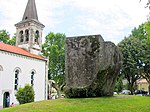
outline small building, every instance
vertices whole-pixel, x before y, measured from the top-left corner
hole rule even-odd
[[[136,84],[137,82],[137,89],[140,90],[148,91],[148,87],[149,85],[147,81],[145,80],[147,79],[141,79],[137,80]]]
[[[10,96],[10,103],[19,104],[19,103],[16,99],[15,95],[19,88],[20,87],[24,87],[26,83],[32,85],[35,92],[35,101],[46,100],[47,98],[47,93],[48,73],[47,59],[45,58],[41,55],[42,45],[42,31],[44,27],[44,25],[43,24],[39,22],[36,7],[35,0],[28,0],[28,2],[21,22],[15,24],[16,28],[16,46],[13,46],[2,43],[0,43],[0,109],[5,108],[6,106],[6,97]]]

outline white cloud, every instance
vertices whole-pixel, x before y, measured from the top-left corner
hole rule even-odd
[[[137,0],[114,0],[116,1],[108,0],[54,0],[36,0],[36,3],[38,12],[39,20],[46,26],[44,30],[44,36],[51,31],[64,33],[68,36],[82,35],[93,34],[102,34],[102,35],[105,40],[109,40],[118,43],[124,36],[128,35],[133,28],[134,27],[140,25],[141,23],[146,21],[146,16],[149,12],[145,9],[144,8],[145,2],[139,3],[139,1]],[[1,29],[5,29],[11,33],[11,34],[15,34],[15,29],[14,24],[15,24],[21,20],[28,0],[0,0],[0,27]]]

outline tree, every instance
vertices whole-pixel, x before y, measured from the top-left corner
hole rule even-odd
[[[115,86],[115,90],[117,93],[121,92],[123,88],[123,84],[122,79],[123,81],[123,76],[118,76]]]
[[[148,29],[150,28],[150,22],[149,25],[145,24],[140,25],[138,28],[134,28],[132,31],[132,34],[127,38],[126,38],[121,42],[120,42],[118,46],[119,46],[123,53],[123,59],[124,61],[122,70],[129,83],[129,87],[132,93],[132,89],[136,80],[141,77],[145,78],[150,85],[150,78],[149,74],[150,68],[150,46],[149,42],[150,42],[148,35],[150,35],[150,30],[149,33],[146,31],[145,32],[145,28]]]
[[[26,84],[24,88],[19,88],[19,89],[16,94],[16,98],[19,102],[20,104],[31,103],[29,102],[34,102],[34,94],[35,96],[34,92],[33,87],[27,84],[27,86]]]
[[[14,46],[15,46],[16,42],[16,36],[13,36],[12,38],[8,40],[7,44]]]
[[[64,84],[64,80],[65,68],[65,51],[64,47],[65,39],[66,36],[63,34],[59,33],[53,34],[55,33],[50,32],[46,37],[45,43],[43,45],[42,49],[43,49],[42,51],[44,56],[48,57],[49,61],[49,63],[48,68],[49,66],[48,74],[48,78],[55,81],[56,83],[52,85],[56,88],[56,89],[58,93],[59,97],[60,95],[60,86]]]
[[[3,43],[15,46],[16,42],[16,36],[13,36],[11,39],[9,33],[5,30],[0,30],[0,42],[4,42]]]
[[[122,69],[121,71],[125,78],[127,79],[129,87],[128,85],[128,87],[131,92],[131,94],[133,94],[134,88],[134,86],[136,82],[136,80],[140,78],[140,75],[137,69],[139,57],[140,54],[139,53],[140,49],[137,48],[140,48],[137,43],[139,43],[139,42],[136,38],[132,37],[127,37],[129,38],[126,38],[118,44],[119,47],[122,52],[123,56],[123,62]]]
[[[146,79],[149,84],[149,94],[150,92],[150,21],[149,21],[145,24],[146,36],[146,37],[143,41],[143,45],[145,49],[144,56],[145,54],[145,58],[143,58],[143,60],[141,64],[142,64],[141,68],[143,68],[142,71],[142,76]]]
[[[5,30],[0,30],[0,42],[6,43],[7,45],[7,43],[10,38],[10,37],[9,33]]]

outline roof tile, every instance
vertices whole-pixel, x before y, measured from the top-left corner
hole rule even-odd
[[[21,48],[15,46],[7,45],[9,44],[0,43],[0,50],[9,52],[22,55],[29,57],[30,57],[42,60],[47,60],[41,56],[35,55],[36,54],[31,54],[31,53]]]

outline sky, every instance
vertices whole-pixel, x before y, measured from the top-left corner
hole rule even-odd
[[[111,41],[115,43],[116,44],[120,42],[120,41],[124,39],[124,37],[129,35],[134,27],[138,27],[141,24],[147,21],[147,15],[149,14],[148,9],[145,8],[145,7],[147,0],[143,0],[139,3],[140,0],[35,0],[38,13],[38,15],[39,21],[45,25],[45,27],[43,31],[43,42],[46,35],[51,32],[58,33],[63,33],[68,37],[88,35],[92,35],[99,34],[103,37],[105,41]],[[15,24],[21,21],[25,10],[26,5],[28,0],[0,0],[0,30],[4,29],[9,32],[9,33],[12,37],[16,32],[16,29],[14,25]]]

